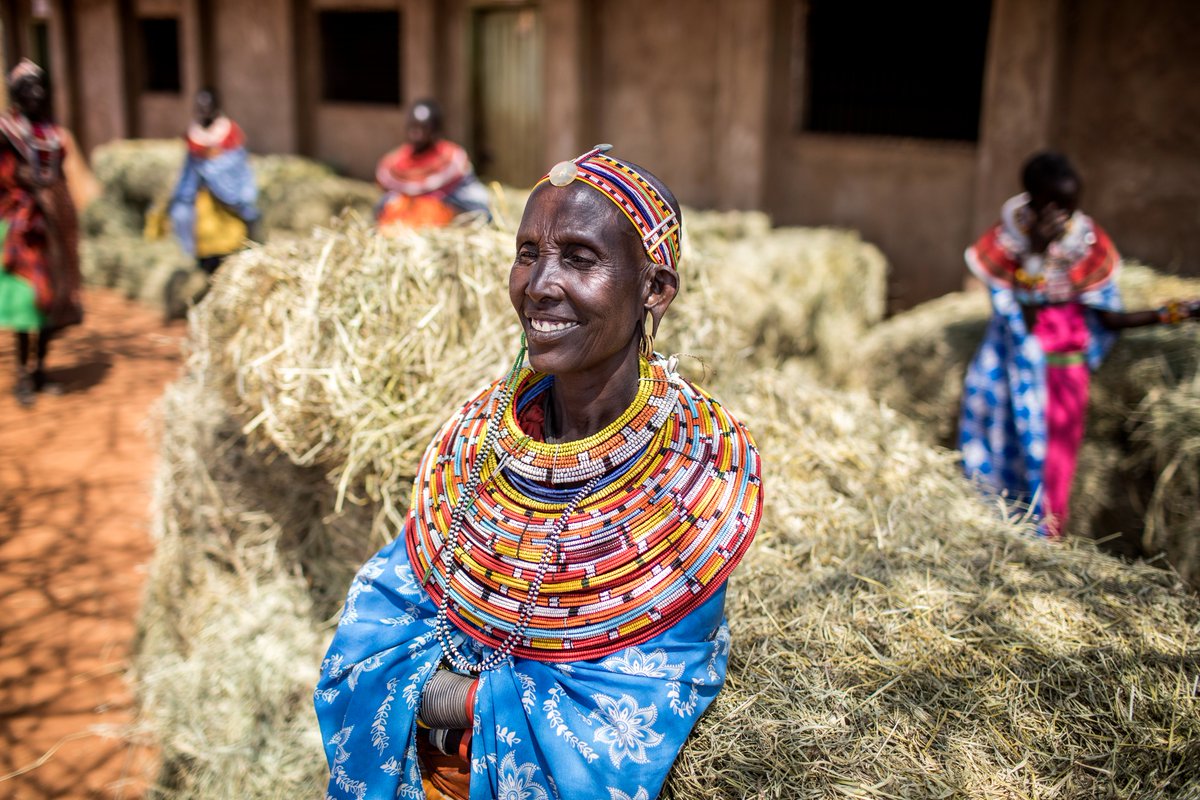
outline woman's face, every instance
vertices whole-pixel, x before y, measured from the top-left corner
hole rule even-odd
[[[212,124],[217,115],[216,98],[209,92],[205,91],[201,91],[196,94],[194,105],[194,117],[197,122],[206,127]]]
[[[517,254],[510,273],[509,295],[526,335],[530,362],[535,370],[557,375],[594,373],[604,378],[630,357],[636,357],[638,337],[653,287],[644,270],[648,260],[634,227],[613,203],[587,186],[574,183],[562,188],[544,184],[530,196],[516,238]]]
[[[48,117],[48,95],[44,81],[37,78],[24,78],[13,87],[13,99],[20,111],[31,119],[40,120]]]

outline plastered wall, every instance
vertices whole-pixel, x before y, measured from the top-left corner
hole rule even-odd
[[[76,36],[78,68],[74,72],[76,84],[71,90],[77,93],[78,122],[76,136],[82,147],[89,151],[98,144],[128,135],[123,64],[121,57],[123,50],[120,19],[117,4],[109,0],[77,0],[72,6]]]
[[[715,56],[719,42],[718,12],[719,0],[693,0],[649,3],[642,0],[599,0],[594,18],[597,68],[590,100],[596,104],[591,138],[615,144],[615,154],[648,167],[667,183],[684,203],[705,206],[716,204],[713,152],[715,127],[722,122],[715,117],[717,82]]]
[[[258,152],[297,152],[299,143],[295,73],[296,69],[291,4],[288,0],[212,0],[213,28],[213,71],[224,108],[245,130],[249,149]]]
[[[1183,273],[1200,275],[1200,4],[1186,0],[1161,0],[1153,4],[1124,0],[1100,3],[1072,2],[1065,8],[1063,58],[1057,105],[1055,143],[1075,159],[1085,181],[1084,206],[1111,235],[1122,254]]]
[[[797,89],[796,60],[803,56],[794,49],[796,3],[780,0],[775,7],[774,42],[770,84],[770,109],[764,207],[778,225],[829,225],[856,229],[882,249],[891,264],[889,307],[904,308],[960,287],[963,252],[970,236],[975,189],[977,148],[972,144],[861,136],[800,133],[795,126],[803,96]]]
[[[1178,271],[1200,275],[1200,90],[1200,4],[1190,1],[994,0],[978,144],[807,134],[795,131],[797,59],[792,0],[547,0],[537,3],[546,35],[544,96],[546,165],[604,139],[616,144],[618,154],[654,169],[688,205],[764,209],[780,224],[854,226],[881,246],[893,264],[892,308],[906,307],[961,285],[963,249],[995,218],[1000,203],[1017,189],[1021,161],[1038,148],[1056,145],[1074,157],[1085,177],[1085,206],[1112,234],[1123,253]],[[322,103],[316,94],[311,16],[318,8],[395,6],[402,11],[403,102],[432,93],[444,102],[449,136],[471,146],[471,21],[478,8],[516,0],[136,0],[125,8],[178,7],[185,23],[185,80],[194,85],[202,69],[222,92],[226,109],[245,127],[252,150],[312,154],[355,176],[370,177],[377,158],[401,140],[403,109]],[[176,136],[187,116],[187,99],[129,97],[121,54],[125,45],[117,0],[71,1],[77,130],[87,147],[135,132]],[[210,38],[199,43],[198,7],[207,8]]]

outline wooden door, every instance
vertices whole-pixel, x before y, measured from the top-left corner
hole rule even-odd
[[[476,168],[483,177],[515,186],[531,186],[545,171],[543,141],[542,26],[540,12],[534,6],[508,6],[477,9],[473,22],[474,35],[472,97],[473,143]]]

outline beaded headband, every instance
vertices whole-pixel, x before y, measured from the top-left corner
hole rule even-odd
[[[561,188],[577,180],[599,191],[616,205],[633,224],[641,235],[644,249],[654,262],[677,274],[681,245],[681,227],[679,217],[654,186],[629,165],[604,154],[613,147],[609,144],[599,144],[579,157],[557,163],[537,185],[548,182]]]
[[[35,63],[27,58],[23,58],[9,73],[7,77],[7,82],[10,87],[14,87],[21,81],[28,78],[44,79],[45,74],[43,69]]]

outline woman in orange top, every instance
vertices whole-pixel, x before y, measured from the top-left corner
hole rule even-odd
[[[377,208],[376,214],[379,225],[404,224],[413,227],[444,226],[461,214],[474,214],[490,220],[486,191],[475,176],[469,157],[462,147],[441,137],[442,119],[440,108],[431,100],[423,100],[414,104],[409,113],[406,130],[407,142],[384,156],[379,162],[376,172],[376,180],[386,193]]]

